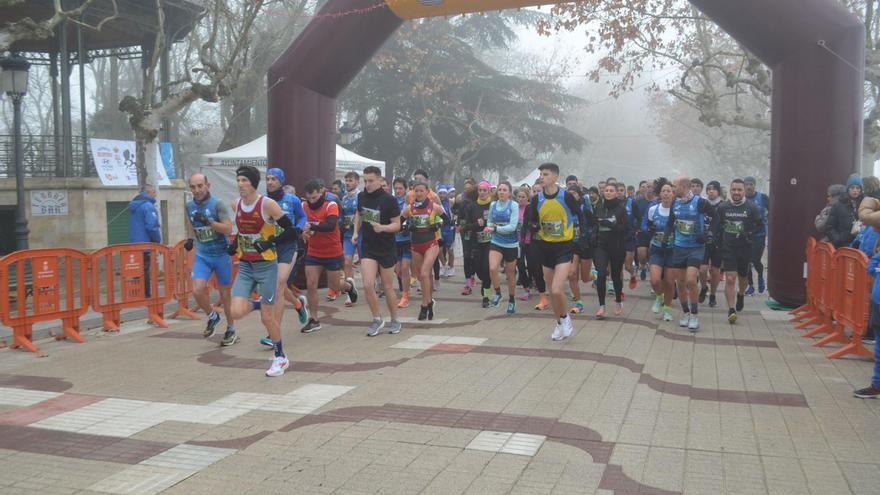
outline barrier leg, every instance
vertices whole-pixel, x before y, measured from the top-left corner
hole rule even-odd
[[[815,315],[810,319],[800,324],[795,327],[797,329],[805,329],[810,326],[822,323],[824,317],[820,315]]]
[[[193,320],[197,320],[200,318],[188,307],[189,297],[187,296],[183,296],[177,299],[178,305],[177,310],[171,314],[170,318],[174,319],[182,317]]]
[[[38,353],[38,348],[33,344],[32,337],[32,327],[29,323],[13,327],[13,341],[10,347],[14,349],[21,347],[31,352]]]
[[[159,304],[160,305],[152,305],[148,307],[148,320],[154,324],[162,328],[168,328],[168,325],[164,318],[164,309],[163,305]]]
[[[814,318],[818,316],[818,312],[813,308],[810,308],[804,312],[803,312],[792,317],[789,321],[793,323],[797,323],[810,318]]]
[[[874,353],[865,347],[862,342],[860,336],[854,338],[852,342],[842,348],[828,354],[827,357],[830,359],[835,359],[847,355],[853,354],[857,356],[871,359],[875,359]]]
[[[103,330],[106,332],[118,332],[120,328],[121,320],[121,312],[117,310],[109,310],[109,311],[102,313],[103,317]]]
[[[832,333],[834,330],[834,326],[830,320],[830,319],[824,321],[822,325],[802,335],[803,338],[810,338],[819,335],[828,333]]]
[[[788,312],[788,314],[793,315],[797,315],[801,313],[810,311],[810,305],[811,304],[807,303],[803,305],[792,310]]]
[[[57,337],[57,340],[68,338],[79,343],[84,343],[85,339],[80,335],[79,321],[79,317],[67,318],[62,319],[62,325],[63,331],[61,335]]]
[[[813,347],[822,347],[830,343],[837,343],[846,344],[850,342],[845,333],[843,325],[835,325],[832,331],[827,335],[821,339],[817,341],[812,344]]]

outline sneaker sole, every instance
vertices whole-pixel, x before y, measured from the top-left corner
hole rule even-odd
[[[321,328],[323,327],[319,326],[311,329],[305,329],[301,330],[301,333],[307,334],[316,332],[317,331],[321,330]]]
[[[266,376],[269,377],[275,377],[282,376],[284,373],[289,367],[289,360],[287,364],[286,364],[282,367],[280,372],[275,374],[270,374],[268,369],[266,372]]]
[[[230,343],[230,341],[222,341],[221,344],[222,347],[225,347],[233,345],[239,340],[239,338],[236,334]]]
[[[864,399],[876,399],[880,396],[876,395],[872,395],[856,394],[854,392],[853,396],[857,398]]]
[[[734,324],[737,320],[737,315],[735,314],[733,314],[728,316],[728,320],[730,324]]]

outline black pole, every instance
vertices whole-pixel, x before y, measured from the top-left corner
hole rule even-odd
[[[23,148],[21,126],[22,128],[22,119],[21,106],[23,95],[11,95],[14,109],[14,144],[15,166],[16,188],[17,199],[16,203],[15,226],[16,250],[25,250],[29,248],[28,238],[29,234],[27,217],[25,213],[24,169],[23,156]]]
[[[81,177],[87,177],[89,173],[90,163],[90,157],[88,151],[87,117],[84,68],[86,61],[86,55],[83,28],[80,23],[77,27],[77,42],[79,73],[79,95],[80,99],[81,137],[81,158],[82,164]]]
[[[62,21],[60,27],[60,73],[62,125],[61,135],[62,141],[62,161],[63,177],[70,177],[72,174],[72,135],[70,85],[70,55],[68,43],[68,28],[67,21]]]

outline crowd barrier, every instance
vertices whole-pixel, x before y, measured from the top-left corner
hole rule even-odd
[[[820,348],[832,343],[844,344],[841,348],[828,354],[828,358],[838,358],[849,354],[874,359],[874,354],[861,342],[868,328],[871,289],[874,278],[867,272],[868,258],[862,251],[849,248],[835,249],[831,244],[810,238],[807,244],[807,300],[804,305],[792,311],[792,322],[800,323],[795,328],[805,329],[818,324],[802,336],[808,338],[824,335],[812,345]]]
[[[187,251],[185,248],[186,240],[177,243],[171,248],[173,256],[171,258],[172,273],[176,274],[173,293],[173,297],[177,303],[177,308],[170,318],[174,318],[183,317],[195,320],[199,317],[190,309],[189,302],[190,298],[193,294],[192,278],[190,277],[195,256],[195,250]]]

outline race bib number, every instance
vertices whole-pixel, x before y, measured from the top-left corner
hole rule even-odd
[[[687,235],[694,234],[695,230],[695,222],[691,220],[676,220],[676,228],[677,232]]]
[[[667,239],[666,233],[664,232],[657,232],[659,233],[655,233],[654,238],[655,241],[660,244],[665,244]]]
[[[564,234],[564,227],[562,221],[542,221],[541,224],[542,234],[546,237],[562,237]]]
[[[354,218],[349,216],[345,216],[343,223],[343,226],[344,230],[349,230],[353,228],[354,224]]]
[[[255,249],[253,243],[263,238],[260,234],[244,234],[240,233],[238,236],[239,247],[243,253],[257,253],[256,249]]]
[[[491,240],[491,233],[484,232],[480,232],[478,236],[478,242],[479,242],[483,243],[488,242]]]
[[[197,227],[193,229],[195,236],[197,240],[204,243],[214,240],[216,236],[214,231],[211,227],[205,226],[207,227]]]
[[[744,222],[740,221],[726,221],[724,225],[724,232],[728,234],[739,235],[743,234],[744,228]]]
[[[417,228],[427,228],[430,226],[429,215],[413,215],[411,218],[412,225]]]
[[[361,212],[362,217],[364,222],[369,223],[375,222],[376,223],[381,223],[381,218],[380,211],[376,209],[363,208]]]

